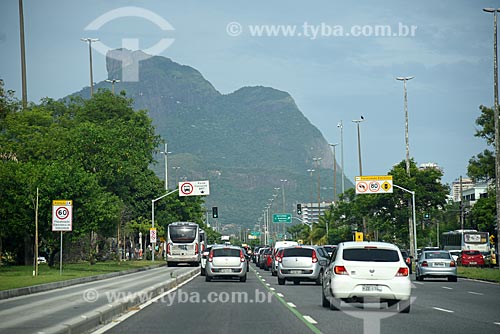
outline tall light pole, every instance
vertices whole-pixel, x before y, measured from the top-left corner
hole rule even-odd
[[[409,76],[411,77],[396,77],[396,80],[403,81],[404,91],[404,98],[405,120],[405,133],[406,155],[406,171],[408,176],[410,176],[410,163],[409,142],[409,137],[408,118],[407,97],[407,95],[406,82],[414,78],[414,76]]]
[[[500,238],[500,140],[499,117],[498,87],[498,73],[497,50],[497,12],[500,12],[500,7],[499,9],[491,8],[485,8],[482,10],[488,13],[493,13],[494,19],[494,117],[495,139],[495,171],[496,201],[497,239],[497,248]]]
[[[88,43],[89,49],[90,68],[90,92],[91,98],[93,95],[93,79],[92,60],[92,42],[96,42],[100,40],[96,38],[81,38],[81,41],[86,42]]]
[[[175,182],[173,183],[177,183],[178,182],[177,173],[180,168],[179,166],[173,166],[172,168],[174,171],[174,178]]]
[[[345,183],[344,176],[345,178],[344,171],[344,158],[343,139],[343,121],[341,120],[337,125],[337,126],[340,130],[340,134],[341,156],[341,185],[342,195],[345,191]]]
[[[333,171],[333,186],[334,190],[333,197],[333,202],[334,206],[336,204],[337,190],[337,168],[335,147],[338,146],[338,143],[334,143],[336,144],[328,144],[332,147],[333,155],[334,166]]]
[[[22,93],[22,105],[24,110],[27,106],[27,90],[26,67],[26,63],[25,46],[24,23],[23,5],[23,1],[19,0],[19,11],[20,33],[20,41],[21,59]]]
[[[111,83],[112,89],[112,93],[114,96],[115,92],[115,83],[119,83],[121,81],[118,79],[106,79],[105,82]]]
[[[316,166],[317,170],[318,189],[317,191],[318,199],[317,197],[318,209],[318,214],[317,221],[319,224],[320,210],[320,171],[319,167],[320,161],[323,159],[320,157],[316,158],[313,158],[313,160]]]
[[[405,136],[406,156],[405,160],[406,166],[406,172],[409,179],[411,175],[410,170],[410,164],[409,141],[409,136],[408,119],[407,96],[406,82],[414,78],[413,75],[409,77],[396,77],[396,80],[403,81],[404,93],[404,98],[405,120]],[[408,219],[409,228],[409,232],[410,240],[417,236],[413,236],[413,231],[415,227],[416,223],[410,215]],[[408,200],[408,206],[411,210],[413,204]],[[412,256],[416,256],[413,253]],[[410,250],[411,252],[411,247]]]
[[[311,181],[311,186],[309,187],[310,189],[310,195],[309,199],[312,206],[312,183]],[[307,169],[307,172],[311,173],[310,174],[311,180],[312,182],[312,176],[314,171],[315,173],[315,170],[313,169]]]
[[[159,153],[165,154],[164,155],[164,159],[165,171],[165,190],[168,191],[168,160],[167,155],[173,152],[169,152],[167,149],[167,143],[165,143],[164,146],[164,151]]]
[[[359,170],[359,176],[363,176],[362,169],[361,148],[360,137],[360,123],[364,121],[364,117],[362,116],[361,115],[360,119],[354,120],[351,121],[357,124],[357,134],[358,148],[358,152]]]

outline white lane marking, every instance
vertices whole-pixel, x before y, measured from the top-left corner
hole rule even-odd
[[[453,290],[453,288],[444,286],[442,288],[444,289]]]
[[[291,302],[287,302],[288,305],[293,308],[296,308],[296,305]]]
[[[263,282],[266,282],[266,279],[262,279]]]
[[[195,278],[199,276],[199,273],[198,273],[187,280],[167,291],[144,303],[140,305],[138,305],[137,309],[132,309],[125,313],[121,315],[116,319],[102,327],[93,331],[92,334],[102,334],[114,327],[119,323],[125,320],[141,310],[145,307],[154,303],[161,298],[174,291],[191,281]]]
[[[493,324],[500,325],[500,322],[493,322],[495,323]]]
[[[275,291],[275,288],[271,287],[270,289],[271,291]]]
[[[418,285],[423,285],[424,283],[423,282],[413,281],[411,282]]]
[[[278,296],[282,298],[284,298],[284,295],[281,293],[277,293]]]
[[[305,318],[309,323],[313,324],[317,324],[317,321],[316,321],[311,317],[307,315],[303,316],[304,320]]]
[[[471,291],[468,291],[468,293],[475,295],[481,295],[481,296],[485,294],[481,293],[479,293]]]
[[[449,313],[454,313],[454,311],[441,308],[435,307],[433,307],[433,309]]]

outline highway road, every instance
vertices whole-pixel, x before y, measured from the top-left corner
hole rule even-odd
[[[332,311],[321,306],[321,288],[311,283],[302,283],[296,286],[289,282],[283,286],[278,286],[276,277],[271,276],[270,272],[258,269],[253,264],[246,283],[225,280],[205,282],[204,277],[197,276],[177,290],[165,295],[141,310],[131,312],[112,324],[100,329],[99,333],[133,333],[137,332],[188,333],[367,333],[500,333],[500,285],[490,283],[461,279],[455,283],[440,279],[414,282],[412,293],[413,297],[412,308],[410,314],[400,314],[392,310],[375,308],[371,305],[352,307],[345,305],[342,311]]]
[[[23,296],[0,300],[0,333],[4,334],[53,333],[66,333],[70,331],[78,333],[98,325],[101,320],[118,314],[132,306],[146,301],[156,294],[177,284],[184,278],[188,279],[197,268],[189,267],[179,267],[175,268],[161,267],[158,268],[106,279]]]

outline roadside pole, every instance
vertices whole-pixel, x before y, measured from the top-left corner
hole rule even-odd
[[[393,184],[393,186],[398,188],[411,194],[412,196],[412,223],[409,227],[410,237],[410,253],[415,259],[416,257],[417,246],[416,227],[416,223],[415,202],[415,192],[404,188],[395,184]]]
[[[159,200],[169,195],[178,191],[178,189],[176,189],[163,195],[157,198],[152,200],[152,229],[154,229],[154,222],[155,224],[154,215],[154,203]],[[152,244],[152,262],[154,262],[154,257],[156,242]]]

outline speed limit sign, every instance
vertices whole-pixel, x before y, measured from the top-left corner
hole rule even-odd
[[[52,211],[52,231],[72,231],[72,200],[53,200]]]

